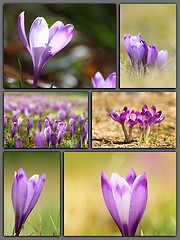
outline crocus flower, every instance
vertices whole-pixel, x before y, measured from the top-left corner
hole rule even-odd
[[[24,15],[24,11],[19,15],[18,20],[18,30],[19,36],[24,46],[25,46],[29,53],[32,59],[34,71],[34,77],[33,88],[36,88],[39,76],[44,66],[48,60],[50,58],[60,51],[71,41],[73,34],[74,30],[74,26],[70,24],[65,25],[60,21],[55,22],[49,29],[46,20],[42,17],[37,17],[32,24],[30,29],[29,36],[29,40],[28,42],[27,37],[25,32]]]
[[[47,128],[50,124],[49,120],[46,118],[44,122],[44,128]]]
[[[154,45],[150,45],[152,46],[148,46],[148,51],[147,62],[148,66],[153,67],[155,66],[158,54],[158,50],[156,46]]]
[[[22,142],[22,140],[20,136],[19,135],[16,139],[16,148],[22,148],[23,147]]]
[[[115,121],[119,122],[121,124],[125,137],[126,141],[130,142],[128,141],[130,141],[129,136],[126,129],[125,124],[126,119],[128,114],[129,114],[129,109],[128,107],[124,107],[123,110],[118,110],[114,109],[110,114],[110,117]]]
[[[140,32],[137,36],[131,36],[130,34],[126,35],[124,35],[124,45],[127,52],[130,58],[132,66],[133,71],[134,70],[135,62],[137,65],[139,73],[140,71],[141,63],[143,64],[144,70],[145,72],[145,68],[147,63],[148,47],[147,43],[143,40],[141,38]]]
[[[33,119],[31,118],[29,118],[27,122],[27,128],[28,134],[31,129],[32,129],[33,125]]]
[[[18,173],[15,172],[14,180],[12,186],[12,202],[14,210],[15,216],[15,233],[17,237],[19,235],[23,225],[25,222],[28,216],[36,204],[43,188],[46,177],[46,175],[42,174],[39,179],[39,175],[33,175],[28,181],[28,179],[25,172],[21,167],[17,172]]]
[[[45,137],[43,132],[39,131],[40,132],[36,131],[35,134],[34,140],[35,142],[36,148],[45,148]]]
[[[76,146],[76,148],[79,148],[77,149],[81,148],[81,140],[79,140]]]
[[[71,139],[75,131],[76,125],[76,120],[74,118],[70,118],[69,122],[70,126],[70,137]]]
[[[101,73],[99,72],[97,72],[94,76],[94,78],[92,80],[92,88],[116,88],[116,73],[114,72],[109,75],[105,81]]]
[[[52,131],[50,138],[50,144],[54,147],[56,147],[56,134],[53,132]]]
[[[42,120],[40,118],[38,121],[38,128],[41,133],[42,130]]]
[[[167,50],[162,50],[158,52],[157,60],[156,63],[158,68],[164,68],[166,66],[168,59],[168,54]]]
[[[85,113],[82,114],[78,116],[78,121],[79,125],[82,125],[86,117]]]
[[[12,120],[13,122],[17,122],[17,119],[16,112],[13,112],[12,116]]]
[[[20,128],[23,120],[22,117],[19,117],[17,120],[17,124],[18,132]]]
[[[110,181],[104,171],[102,171],[101,176],[101,184],[104,200],[109,211],[114,220],[118,227],[123,237],[124,236],[134,236],[136,232],[138,226],[141,220],[145,210],[148,196],[148,192],[147,183],[146,173],[137,176],[133,168],[128,173],[126,178],[122,177],[116,173],[111,174],[111,179]]]
[[[49,144],[51,136],[51,133],[52,131],[50,126],[46,127],[48,128],[44,128],[44,132],[45,138],[48,144]]]
[[[16,132],[17,123],[15,122],[13,122],[11,129],[11,134],[12,138],[13,138]]]
[[[8,116],[4,115],[4,128],[6,128],[7,122],[7,117]]]
[[[65,132],[67,128],[67,123],[65,122],[59,122],[57,127],[58,133],[58,144],[60,144],[64,135]]]
[[[88,119],[85,123],[84,127],[82,131],[82,143],[86,140],[88,139]]]
[[[53,126],[52,126],[54,133],[57,129],[57,127],[59,122],[56,118],[53,123]]]

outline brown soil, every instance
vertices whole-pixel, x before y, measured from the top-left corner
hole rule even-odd
[[[92,147],[95,148],[176,148],[176,92],[96,92],[92,94]],[[125,106],[129,106],[130,110],[141,111],[142,106],[146,104],[149,108],[150,107],[155,104],[157,111],[162,110],[162,114],[166,118],[160,123],[154,125],[150,134],[149,144],[139,144],[140,129],[138,124],[134,126],[133,131],[133,141],[130,143],[126,143],[124,140],[124,135],[121,126],[118,122],[112,120],[109,114],[113,109],[121,109]]]

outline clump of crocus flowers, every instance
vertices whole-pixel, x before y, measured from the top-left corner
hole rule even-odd
[[[140,175],[136,175],[135,169],[130,169],[125,179],[116,173],[111,174],[111,179],[110,181],[104,171],[102,171],[101,176],[101,185],[103,197],[106,205],[111,215],[118,227],[123,237],[124,236],[134,236],[144,213],[146,207],[148,195],[148,190],[146,172]]]
[[[131,110],[127,107],[125,107],[121,110],[118,110],[114,109],[110,114],[111,118],[115,121],[119,122],[121,125],[125,136],[125,140],[126,142],[130,142],[132,141],[132,137],[133,127],[137,124],[139,124],[141,134],[139,140],[140,144],[142,142],[148,143],[151,130],[154,124],[159,123],[165,119],[162,115],[162,111],[156,111],[156,107],[154,106],[148,108],[147,105],[144,105],[141,112]]]
[[[92,87],[95,88],[116,88],[116,73],[114,72],[109,75],[106,80],[105,80],[100,72],[97,72],[94,76],[94,78],[92,80]]]
[[[149,69],[155,68],[160,69],[164,68],[166,66],[168,59],[168,54],[167,50],[161,50],[159,51],[155,45],[149,45],[141,38],[141,34],[140,33],[136,36],[131,36],[130,34],[124,35],[124,46],[129,57],[130,58],[133,72],[134,72],[135,68],[136,65],[139,73],[140,73],[141,64],[142,65],[144,69],[144,75],[146,72],[146,67],[149,67]]]
[[[29,180],[24,170],[21,167],[16,173],[15,171],[14,180],[12,186],[12,204],[14,209],[15,217],[15,226],[14,228],[15,236],[19,236],[19,235],[28,216],[35,206],[39,198],[45,183],[46,178],[46,174],[42,174],[39,178],[39,175],[35,174]]]

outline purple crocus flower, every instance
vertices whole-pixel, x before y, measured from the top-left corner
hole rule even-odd
[[[156,46],[154,45],[152,45],[148,47],[148,50],[147,63],[148,66],[153,67],[155,66],[158,54],[158,50]]]
[[[8,116],[4,115],[4,130],[6,128],[7,122],[7,117]]]
[[[44,122],[44,128],[48,128],[46,127],[50,126],[50,123],[48,119],[46,118]]]
[[[57,127],[58,133],[58,144],[60,144],[64,135],[65,132],[67,128],[67,123],[65,122],[59,122]]]
[[[50,139],[51,137],[51,133],[52,131],[50,126],[46,127],[48,128],[44,128],[44,132],[45,138],[49,146]]]
[[[25,172],[21,167],[16,174],[16,171],[15,173],[14,180],[12,186],[12,202],[14,210],[15,216],[15,233],[17,237],[19,235],[23,225],[25,222],[28,216],[36,204],[43,188],[46,177],[46,175],[42,174],[39,179],[39,175],[33,175],[28,181],[28,179]]]
[[[86,116],[85,113],[82,114],[78,116],[78,121],[79,125],[82,125],[85,120]]]
[[[158,68],[164,68],[166,66],[168,59],[168,54],[167,50],[162,50],[158,52],[157,60],[156,63]]]
[[[16,139],[16,148],[22,148],[23,147],[22,142],[22,140],[20,136],[19,135]]]
[[[29,53],[32,59],[34,71],[34,77],[33,88],[36,88],[39,76],[44,66],[48,60],[50,58],[60,51],[71,41],[74,31],[74,26],[70,24],[65,25],[60,21],[55,22],[49,29],[46,20],[42,17],[37,17],[32,24],[30,29],[29,36],[29,40],[28,42],[27,37],[25,32],[24,15],[24,11],[19,15],[18,20],[18,30],[19,36],[24,46],[25,46]]]
[[[13,122],[17,122],[17,118],[16,113],[13,112],[12,116],[12,120]]]
[[[123,237],[124,236],[134,236],[144,213],[146,207],[148,195],[148,191],[146,173],[137,176],[133,168],[128,173],[126,178],[121,177],[116,173],[111,174],[111,179],[110,181],[104,171],[102,171],[101,176],[101,184],[104,200],[109,211],[114,220],[118,227]]]
[[[17,124],[18,132],[20,128],[23,120],[22,117],[19,117],[17,120]]]
[[[42,130],[42,120],[40,118],[38,121],[38,128],[41,133]]]
[[[97,72],[94,76],[94,78],[92,80],[92,88],[116,88],[116,73],[114,72],[109,75],[106,80],[105,80],[100,72]]]
[[[53,126],[52,126],[54,133],[57,129],[57,125],[58,127],[59,120],[55,119],[53,123]]]
[[[54,147],[56,147],[56,134],[53,132],[52,131],[50,138],[50,144]]]
[[[29,118],[27,122],[27,128],[28,134],[31,129],[32,129],[33,125],[33,119],[31,118]]]
[[[15,122],[13,122],[11,129],[11,135],[13,139],[16,132],[17,123]]]
[[[36,131],[35,134],[34,139],[36,147],[37,148],[45,148],[45,137],[43,132],[39,131],[40,132]]]
[[[86,140],[88,139],[88,119],[85,123],[84,127],[82,131],[82,143]]]
[[[76,146],[77,149],[81,148],[81,140],[79,140]]]
[[[134,69],[135,62],[137,65],[139,73],[140,71],[141,63],[143,64],[144,70],[145,71],[146,66],[147,62],[148,48],[148,46],[145,41],[141,39],[141,37],[140,33],[136,36],[131,36],[130,34],[126,35],[124,35],[124,45],[127,52],[130,58],[132,66],[133,71]]]
[[[76,120],[74,118],[70,118],[69,122],[70,126],[70,137],[71,139],[75,131],[76,125]]]

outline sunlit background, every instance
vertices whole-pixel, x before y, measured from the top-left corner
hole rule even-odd
[[[103,169],[110,179],[111,174],[115,172],[125,178],[130,168],[134,168],[137,174],[141,174],[146,171],[148,183],[148,200],[146,210],[138,229],[136,235],[140,236],[142,231],[145,236],[172,236],[176,235],[176,153],[172,152],[168,152],[164,153],[160,152],[123,152],[119,153],[101,152],[89,152],[87,153],[70,152],[65,153],[64,166],[64,232],[65,236],[84,236],[119,236],[120,233],[116,225],[108,211],[104,202],[102,194],[100,181],[101,177],[101,172]]]
[[[176,4],[120,4],[120,53],[121,57],[120,86],[123,88],[150,88],[154,88],[158,87],[163,88],[172,88],[176,87]],[[164,70],[158,75],[155,74],[137,79],[132,78],[131,73],[130,60],[125,50],[124,45],[123,38],[124,34],[129,34],[134,36],[139,34],[137,33],[141,33],[142,39],[146,41],[148,45],[154,45],[160,50],[168,50],[168,63]]]
[[[31,87],[32,83],[33,75],[32,61],[28,52],[20,41],[17,30],[17,19],[19,14],[23,11],[25,11],[25,24],[27,36],[28,36],[30,27],[36,17],[44,17],[50,27],[55,22],[60,20],[65,24],[72,23],[75,27],[75,32],[71,41],[65,48],[49,60],[41,73],[38,87],[45,88],[49,88],[54,82],[54,87],[67,88],[84,88],[91,87],[91,79],[97,71],[100,71],[105,79],[112,72],[116,71],[116,4],[6,4],[4,7],[4,86],[7,88],[15,88],[19,87],[17,80],[17,75],[19,75],[19,68],[17,58],[21,60],[24,77],[26,83],[26,87]]]
[[[43,190],[37,203],[32,211],[29,216],[24,226],[24,230],[21,232],[20,236],[41,236],[39,235],[46,236],[60,235],[60,153],[56,152],[5,152],[4,155],[4,236],[12,236],[14,224],[14,213],[11,200],[11,191],[12,185],[14,178],[15,171],[17,172],[19,168],[23,168],[26,173],[28,178],[35,174],[41,175],[46,172],[46,179]]]

